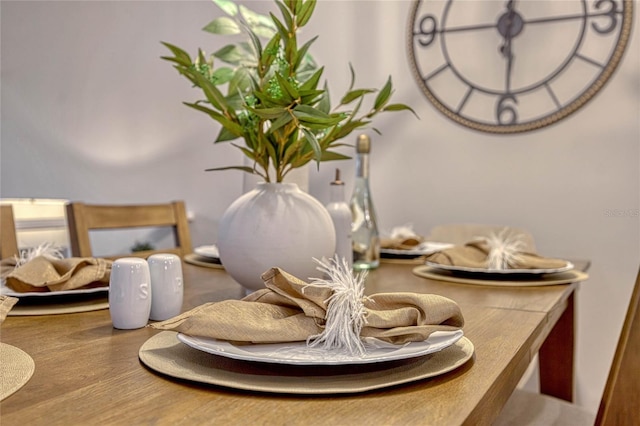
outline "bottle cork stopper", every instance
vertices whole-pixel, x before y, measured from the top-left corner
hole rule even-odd
[[[365,134],[362,134],[358,136],[356,146],[356,152],[359,153],[369,153],[370,151],[371,145],[369,136]]]
[[[336,168],[335,175],[335,180],[331,182],[331,185],[342,185],[345,183],[340,180],[340,169]]]

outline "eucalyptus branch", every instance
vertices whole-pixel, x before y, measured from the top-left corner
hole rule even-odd
[[[414,110],[403,104],[388,104],[393,91],[390,77],[381,89],[353,89],[356,73],[350,63],[351,84],[336,107],[332,108],[327,84],[319,88],[323,67],[319,67],[308,52],[317,35],[298,47],[298,33],[310,20],[316,5],[316,0],[274,0],[282,18],[270,13],[267,17],[229,0],[212,0],[228,16],[219,16],[205,26],[204,30],[218,36],[235,35],[244,32],[249,41],[226,45],[208,58],[200,48],[194,60],[180,47],[164,43],[173,55],[161,58],[172,63],[178,72],[203,92],[205,98],[186,105],[207,114],[222,126],[215,143],[243,138],[246,145],[232,144],[253,161],[253,167],[239,166],[210,169],[215,170],[236,169],[257,175],[270,182],[273,169],[276,182],[281,182],[291,170],[302,167],[311,161],[319,162],[350,158],[333,150],[345,145],[337,142],[356,130],[367,126],[376,115],[383,112]],[[366,114],[358,115],[363,101],[375,94],[373,104]],[[341,111],[354,101],[356,106],[350,111]],[[267,40],[263,47],[262,38]]]

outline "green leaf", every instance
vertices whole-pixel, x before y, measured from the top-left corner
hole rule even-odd
[[[290,29],[294,28],[293,23],[293,19],[291,14],[289,10],[281,1],[277,0],[275,0],[276,5],[278,6],[281,12],[286,25],[286,28]]]
[[[259,73],[261,77],[265,75],[269,69],[269,68],[277,56],[277,52],[281,38],[279,33],[275,33],[269,41],[262,52],[260,64]]]
[[[269,120],[278,118],[284,114],[288,115],[286,109],[282,107],[258,108],[252,108],[246,105],[246,108],[253,112],[261,118]]]
[[[239,137],[243,135],[243,131],[242,126],[216,111],[198,104],[185,102],[184,104],[190,107],[205,113],[218,122],[228,130]]]
[[[322,151],[320,146],[314,134],[304,127],[301,129],[305,137],[305,138],[313,150],[314,154],[314,157],[318,162],[321,161],[322,155]]]
[[[297,26],[301,27],[307,24],[313,13],[316,4],[316,0],[308,0],[303,4],[298,13],[296,18]]]
[[[353,87],[355,83],[355,76],[356,78],[355,72],[351,63],[349,63],[350,72],[351,76],[351,79],[348,91],[354,90],[353,89]]]
[[[306,91],[300,91],[300,103],[302,104],[311,105],[316,103],[320,101],[320,97],[325,93],[323,90],[313,90],[309,91],[305,90]],[[327,110],[322,112],[328,112]]]
[[[187,52],[176,46],[165,42],[160,42],[164,45],[174,54],[175,58],[174,62],[181,64],[187,65],[191,65],[192,61],[190,56]],[[168,59],[167,57],[162,59]]]
[[[374,110],[378,110],[382,107],[387,103],[392,92],[392,83],[390,75],[385,85],[381,90],[376,99],[374,103]]]
[[[240,26],[238,24],[234,19],[224,16],[215,19],[205,26],[203,30],[211,33],[221,35],[240,34],[241,32]]]
[[[276,32],[276,28],[273,22],[269,18],[268,16],[262,15],[251,10],[244,5],[240,5],[239,7],[241,15],[245,20],[248,26],[254,33],[260,37],[271,38]]]
[[[212,75],[213,83],[219,85],[227,83],[233,78],[234,72],[231,68],[226,67],[222,67],[215,70]]]
[[[347,93],[342,99],[340,103],[342,105],[346,105],[361,97],[365,96],[365,95],[370,93],[374,93],[376,91],[373,89],[356,89],[358,90],[353,90]]]
[[[238,46],[234,45],[227,45],[213,53],[213,56],[223,61],[234,65],[238,65],[244,60],[246,60],[247,56]]]
[[[214,143],[224,142],[237,139],[239,136],[235,134],[223,126],[220,131]]]
[[[204,170],[207,171],[214,171],[233,170],[238,170],[252,174],[257,174],[255,170],[253,168],[246,166],[226,166],[228,167],[224,167],[210,168]]]
[[[202,89],[207,99],[212,106],[218,110],[226,112],[228,109],[225,99],[221,92],[217,89],[213,83],[199,73],[193,73],[193,77],[194,77],[196,81],[198,86]]]
[[[351,157],[336,152],[328,151],[324,151],[323,153],[320,161],[327,161],[342,160],[346,160],[351,159]]]
[[[419,117],[415,111],[410,107],[404,104],[390,104],[385,107],[382,111],[402,111],[406,110],[411,111],[419,120]]]
[[[262,46],[260,41],[258,37],[252,30],[248,29],[247,28],[247,33],[252,43],[258,63],[261,61],[262,50]]]
[[[236,70],[232,78],[229,83],[228,93],[236,95],[238,91],[244,93],[250,89],[251,85],[251,77],[248,70],[241,67]]]
[[[307,90],[311,90],[316,88],[318,84],[322,74],[324,70],[324,66],[315,71],[314,74],[301,85],[300,86],[300,90],[302,96],[302,91]]]
[[[282,23],[273,13],[269,13],[272,20],[276,26],[277,30],[281,37],[285,42],[285,44],[288,39],[288,31],[286,27]]]
[[[295,57],[295,61],[293,69],[296,70],[299,68],[308,50],[311,45],[318,37],[319,36],[315,36],[298,49],[298,50]]]
[[[330,93],[329,92],[327,83],[325,81],[324,89],[324,93],[323,95],[319,101],[316,107],[319,111],[321,111],[328,114],[331,109]]]
[[[276,73],[276,77],[281,88],[290,96],[292,101],[293,100],[298,99],[300,96],[298,90],[286,79],[279,73]]]
[[[268,131],[269,135],[280,129],[284,126],[289,123],[293,120],[293,118],[290,113],[289,115],[288,113],[282,115],[274,121],[272,122],[270,127]]]
[[[232,0],[211,0],[226,13],[232,16],[236,16],[238,12],[238,8],[234,1]]]

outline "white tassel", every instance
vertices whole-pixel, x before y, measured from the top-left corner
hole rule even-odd
[[[325,328],[321,334],[310,336],[307,340],[307,346],[312,347],[319,346],[328,351],[343,351],[350,355],[362,355],[366,353],[365,346],[360,337],[361,328],[366,324],[364,302],[364,295],[366,271],[354,275],[345,258],[340,259],[337,255],[330,259],[314,260],[320,265],[317,269],[325,274],[328,278],[324,279],[312,278],[310,284],[327,286],[333,289],[333,293],[328,300]]]
[[[485,239],[490,249],[487,258],[487,268],[495,270],[505,270],[517,265],[522,259],[520,253],[524,246],[520,235],[508,235],[508,229],[506,227],[497,234],[493,233],[489,237]]]
[[[45,242],[37,246],[24,251],[21,251],[19,256],[15,256],[16,262],[16,268],[21,266],[27,263],[37,257],[42,256],[52,259],[61,259],[64,257],[60,249],[49,242]]]

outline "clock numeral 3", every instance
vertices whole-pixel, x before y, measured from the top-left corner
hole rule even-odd
[[[418,42],[421,46],[425,47],[429,46],[434,40],[437,33],[437,23],[435,17],[432,15],[426,15],[421,19],[419,23],[419,27],[418,31],[413,34],[417,37]]]
[[[511,94],[507,94],[500,97],[496,107],[496,118],[497,122],[501,125],[509,125],[517,123],[517,112],[513,104],[518,105],[517,104],[517,100],[515,96]],[[512,105],[509,101],[513,102]]]
[[[610,23],[607,27],[603,28],[599,28],[596,23],[592,23],[592,28],[597,32],[601,34],[605,34],[610,32],[614,30],[617,25],[616,8],[616,4],[614,0],[597,0],[594,5],[596,9],[599,9],[606,3],[609,7],[604,14],[606,16],[610,18]]]

